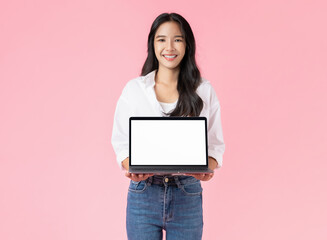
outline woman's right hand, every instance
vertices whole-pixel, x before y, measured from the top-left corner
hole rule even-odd
[[[125,176],[136,182],[145,180],[149,177],[155,175],[153,174],[136,174],[128,172],[129,168],[129,157],[127,157],[124,161],[123,159],[122,165],[127,171],[126,170]]]
[[[137,174],[131,173],[127,171],[126,170],[125,176],[136,182],[142,181],[147,179],[149,177],[155,175],[153,174]]]

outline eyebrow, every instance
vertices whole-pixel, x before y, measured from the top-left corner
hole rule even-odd
[[[156,36],[156,38],[162,37],[166,37],[166,35],[160,35]],[[175,35],[175,39],[177,37],[185,38],[183,36],[179,35]]]

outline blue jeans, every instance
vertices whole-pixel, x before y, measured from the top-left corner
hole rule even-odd
[[[202,238],[203,224],[202,191],[201,182],[193,177],[189,176],[155,176],[143,181],[137,182],[131,180],[128,192],[127,203],[126,221],[127,235],[129,240],[161,240],[163,235],[162,230],[166,230],[166,240],[181,240],[185,239],[190,240],[199,240]]]

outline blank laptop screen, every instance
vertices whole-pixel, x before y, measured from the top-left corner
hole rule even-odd
[[[131,120],[131,165],[206,165],[206,143],[205,120]]]

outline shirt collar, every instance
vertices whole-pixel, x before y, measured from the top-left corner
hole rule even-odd
[[[154,87],[155,83],[155,77],[157,70],[158,69],[156,69],[152,71],[146,75],[145,76],[144,81],[145,79],[145,86],[146,88],[153,87]]]

